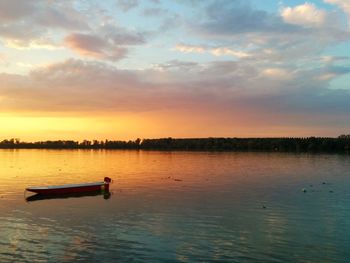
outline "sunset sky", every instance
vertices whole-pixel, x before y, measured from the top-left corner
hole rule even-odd
[[[297,0],[172,0],[106,0],[102,1],[0,0],[0,140],[14,137],[26,141],[57,139],[126,139],[164,137],[257,137],[292,136],[336,136],[350,133],[350,0],[311,0],[306,2]]]

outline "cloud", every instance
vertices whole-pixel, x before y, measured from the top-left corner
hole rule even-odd
[[[32,3],[34,2],[23,0],[20,0],[16,1],[0,1],[0,21],[2,22],[7,21],[11,21],[19,19],[23,19],[23,18],[28,16],[33,12],[35,11],[35,4]]]
[[[262,71],[262,74],[269,78],[271,78],[277,80],[281,79],[285,79],[287,80],[292,78],[292,74],[286,70],[281,68],[267,68]]]
[[[283,20],[287,23],[304,26],[308,27],[309,26],[314,27],[314,26],[318,27],[326,25],[326,23],[331,21],[328,21],[328,15],[326,11],[325,10],[317,9],[315,5],[311,3],[304,3],[304,4],[293,7],[286,7],[282,9],[281,14]]]
[[[347,15],[349,19],[349,23],[350,21],[350,2],[347,0],[324,0],[325,3],[327,3],[339,6]]]
[[[117,4],[120,9],[125,12],[127,12],[132,9],[137,7],[139,5],[139,1],[137,0],[117,0]]]
[[[110,24],[106,24],[101,27],[97,28],[95,32],[85,33],[72,33],[65,37],[64,42],[66,46],[76,52],[82,56],[90,57],[98,59],[103,59],[112,61],[116,61],[121,59],[125,57],[128,51],[127,46],[139,45],[144,44],[146,41],[143,33],[130,31],[124,28],[116,26]]]
[[[146,32],[138,32],[134,30],[129,30],[123,27],[117,26],[110,24],[104,24],[102,27],[98,28],[97,33],[107,40],[111,41],[112,42],[116,45],[140,45],[146,43],[146,36],[149,34]]]
[[[43,38],[44,37],[39,37],[41,38],[27,40],[15,39],[9,39],[5,40],[5,43],[7,47],[13,48],[21,50],[32,49],[39,49],[56,50],[61,49],[64,47],[60,44],[56,43],[52,40]]]
[[[0,74],[0,95],[3,99],[0,108],[4,110],[49,111],[112,111],[117,112],[130,111],[143,112],[167,109],[200,110],[210,108],[220,112],[224,115],[230,115],[236,111],[263,112],[270,115],[276,112],[293,115],[302,113],[306,116],[311,114],[336,113],[341,115],[350,114],[350,91],[328,89],[330,78],[322,78],[326,74],[333,74],[340,76],[350,72],[348,67],[334,65],[312,70],[301,70],[297,68],[273,68],[258,66],[245,62],[221,61],[202,64],[188,62],[174,61],[145,70],[121,70],[103,63],[74,60],[69,60],[35,69],[27,76]]]
[[[24,46],[26,46],[28,42],[33,41],[39,38],[44,34],[42,29],[41,28],[33,27],[28,28],[21,23],[7,24],[9,23],[2,23],[0,26],[0,38],[4,39],[6,43],[7,42],[15,42],[19,43]]]
[[[239,0],[227,1],[229,0],[221,0],[219,1],[215,1],[206,8],[206,19],[195,26],[198,30],[204,34],[220,36],[241,34],[251,32],[293,32],[299,30],[298,27],[283,22],[279,16],[272,14],[270,14],[265,11],[253,9],[247,1]]]
[[[132,88],[139,86],[132,73],[125,71],[120,71],[101,63],[93,62],[86,62],[78,60],[67,60],[67,61],[35,69],[27,76],[4,74],[0,75],[1,82],[0,91],[0,96],[4,96],[4,100],[1,107],[9,108],[14,110],[67,111],[81,111],[102,109],[106,110],[110,108],[119,109],[118,101],[125,107],[125,95],[132,96]],[[124,92],[128,89],[128,93]]]
[[[175,45],[175,50],[185,53],[209,53],[216,56],[233,56],[239,58],[245,58],[251,56],[248,52],[240,51],[236,51],[230,48],[226,47],[212,47],[196,45],[180,44]]]
[[[39,10],[36,10],[35,18],[32,14],[33,19],[37,24],[45,27],[54,28],[58,28],[72,30],[70,29],[77,30],[88,30],[89,28],[88,24],[85,19],[84,15],[74,8],[74,3],[64,2],[51,4],[46,2],[44,5],[38,6]]]
[[[217,127],[215,123],[225,123],[221,128],[232,135],[233,128],[267,131],[277,134],[276,127],[284,128],[286,135],[290,135],[292,127],[309,132],[311,128],[327,129],[331,125],[332,129],[344,122],[343,129],[350,120],[350,91],[342,89],[335,90],[329,88],[330,78],[321,78],[327,74],[335,74],[339,76],[349,73],[349,68],[331,65],[310,70],[301,70],[296,67],[286,68],[267,67],[244,60],[240,62],[230,61],[216,61],[208,63],[187,62],[175,60],[143,70],[123,70],[100,62],[76,60],[69,60],[47,66],[33,69],[29,75],[0,74],[0,95],[1,99],[0,110],[4,113],[9,112],[13,114],[22,112],[45,115],[55,114],[112,116],[124,114],[143,116],[158,116],[157,123],[168,123],[167,131],[174,131],[174,123],[192,123],[198,137],[198,127],[212,126]],[[216,127],[213,131],[220,137],[220,133]]]
[[[0,111],[77,112],[163,112],[168,111],[181,112],[182,116],[192,116],[193,111],[203,116],[209,113],[217,116],[218,122],[229,121],[232,116],[239,116],[244,124],[244,118],[265,120],[269,123],[301,124],[316,122],[319,126],[334,122],[335,115],[345,122],[350,122],[350,91],[335,86],[333,80],[350,73],[347,55],[330,56],[327,49],[350,40],[350,30],[335,15],[345,15],[339,11],[322,9],[315,4],[309,3],[287,7],[273,11],[259,10],[246,0],[175,1],[176,9],[149,8],[159,2],[120,1],[126,12],[134,8],[139,12],[131,12],[118,17],[114,16],[115,8],[107,11],[108,4],[102,3],[63,1],[0,1],[0,41],[8,47],[24,49],[54,49],[63,47],[73,52],[59,52],[65,55],[77,54],[81,59],[71,59],[56,63],[57,56],[52,56],[52,64],[40,67],[42,56],[39,52],[17,51],[11,53],[11,59],[23,54],[25,59],[12,61],[13,66],[7,73],[26,66],[29,75],[0,74]],[[179,52],[200,54],[189,58],[202,56],[196,61],[182,61],[174,58],[178,53],[166,51],[170,47]],[[132,28],[124,18],[133,18],[139,14],[141,30]],[[345,13],[347,1],[324,0],[340,7]],[[117,62],[132,55],[134,48],[138,56],[119,64],[109,62]],[[155,16],[143,24],[144,14]],[[143,68],[142,70],[120,69],[129,66]],[[137,47],[147,43],[147,50]],[[39,58],[35,64],[28,57]],[[151,24],[158,29],[149,29]],[[177,39],[184,42],[171,42]]]
[[[127,52],[125,48],[118,47],[99,37],[94,35],[77,33],[74,33],[67,36],[64,40],[64,42],[69,48],[83,56],[90,57],[98,59],[103,59],[115,61],[124,58]]]
[[[350,40],[350,33],[335,12],[327,11],[316,7],[316,5],[307,3],[293,7],[286,7],[281,10],[281,13],[274,13],[263,10],[259,10],[252,6],[249,1],[237,0],[230,1],[226,0],[218,0],[212,1],[208,4],[202,3],[204,9],[197,8],[204,11],[197,14],[198,19],[187,21],[187,27],[192,34],[208,43],[215,43],[220,49],[213,52],[217,54],[229,55],[229,53],[236,57],[253,60],[257,63],[262,63],[268,61],[271,63],[295,63],[310,60],[318,56],[328,47]]]
[[[54,42],[49,36],[51,30],[88,30],[89,27],[81,13],[74,8],[74,2],[57,2],[40,0],[36,1],[31,1],[19,0],[17,1],[0,1],[0,38],[1,38],[12,47],[16,47],[20,48],[24,47],[28,47],[36,43],[42,42],[44,38],[46,43],[43,47],[54,46]]]
[[[168,63],[158,64],[154,65],[154,69],[157,71],[161,71],[176,70],[181,70],[190,71],[190,70],[198,67],[198,63],[194,62],[182,61],[176,60],[172,60],[170,61],[166,62]]]
[[[210,52],[216,56],[228,55],[240,58],[244,58],[252,56],[249,53],[241,51],[236,51],[226,47],[221,47],[217,48],[213,48]]]
[[[84,16],[74,8],[74,3],[70,2],[57,2],[41,0],[33,1],[17,0],[19,1],[0,1],[0,21],[7,25],[11,24],[19,26],[19,25],[28,26],[27,21],[33,24],[30,26],[39,26],[49,28],[80,29],[88,29],[87,23],[84,20]]]
[[[204,53],[206,49],[205,47],[191,45],[181,44],[177,44],[175,48],[177,50],[184,53],[193,53],[191,52],[198,53]]]
[[[147,32],[139,32],[134,29],[130,30],[119,25],[112,19],[102,20],[105,15],[99,8],[95,17],[91,17],[91,13],[82,11],[82,6],[77,6],[74,1],[67,1],[59,2],[42,0],[34,1],[0,1],[0,39],[8,48],[23,49],[46,49],[50,50],[68,48],[75,52],[81,56],[102,60],[117,61],[127,56],[129,46],[145,44]],[[91,3],[88,3],[86,9],[92,11]],[[124,1],[130,4],[135,2]]]

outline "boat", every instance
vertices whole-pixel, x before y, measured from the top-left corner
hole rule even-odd
[[[79,193],[61,194],[35,194],[28,197],[26,197],[26,201],[28,202],[45,200],[54,199],[65,199],[76,198],[89,197],[102,196],[104,200],[105,199],[109,199],[111,197],[111,193],[108,191],[104,191],[98,190],[100,191],[83,192]]]
[[[112,179],[108,177],[105,177],[103,182],[86,183],[80,184],[68,184],[66,185],[48,186],[30,187],[26,188],[26,191],[33,192],[42,195],[59,195],[74,194],[79,193],[96,192],[98,191],[109,192],[109,185],[112,181]]]

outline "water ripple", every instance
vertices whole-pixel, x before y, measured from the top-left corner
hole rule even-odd
[[[348,187],[349,182],[350,158],[336,155],[311,155],[244,153],[212,153],[105,151],[21,151],[0,151],[0,188],[4,190],[0,195],[0,262],[223,262],[346,262],[350,257],[348,249],[350,242],[349,230],[350,202]],[[114,194],[107,201],[99,196],[68,199],[56,199],[25,203],[22,190],[29,185],[72,183],[84,181],[99,181],[106,175],[116,180],[111,189]]]

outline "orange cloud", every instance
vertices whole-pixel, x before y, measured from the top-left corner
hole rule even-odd
[[[287,135],[288,128],[317,131],[331,127],[337,132],[348,123],[350,108],[348,103],[350,95],[349,91],[328,89],[329,78],[320,78],[323,74],[344,75],[350,70],[344,67],[326,68],[316,71],[298,71],[291,69],[273,67],[269,68],[231,61],[218,61],[205,64],[170,62],[165,65],[158,65],[157,69],[137,70],[122,70],[103,63],[77,60],[69,60],[35,69],[27,76],[0,74],[0,112],[24,117],[2,122],[2,134],[23,138],[30,127],[31,133],[51,138],[55,136],[83,138],[88,136],[113,139],[122,138],[171,136],[176,137],[235,136],[252,135],[256,132],[270,136],[279,134]]]

